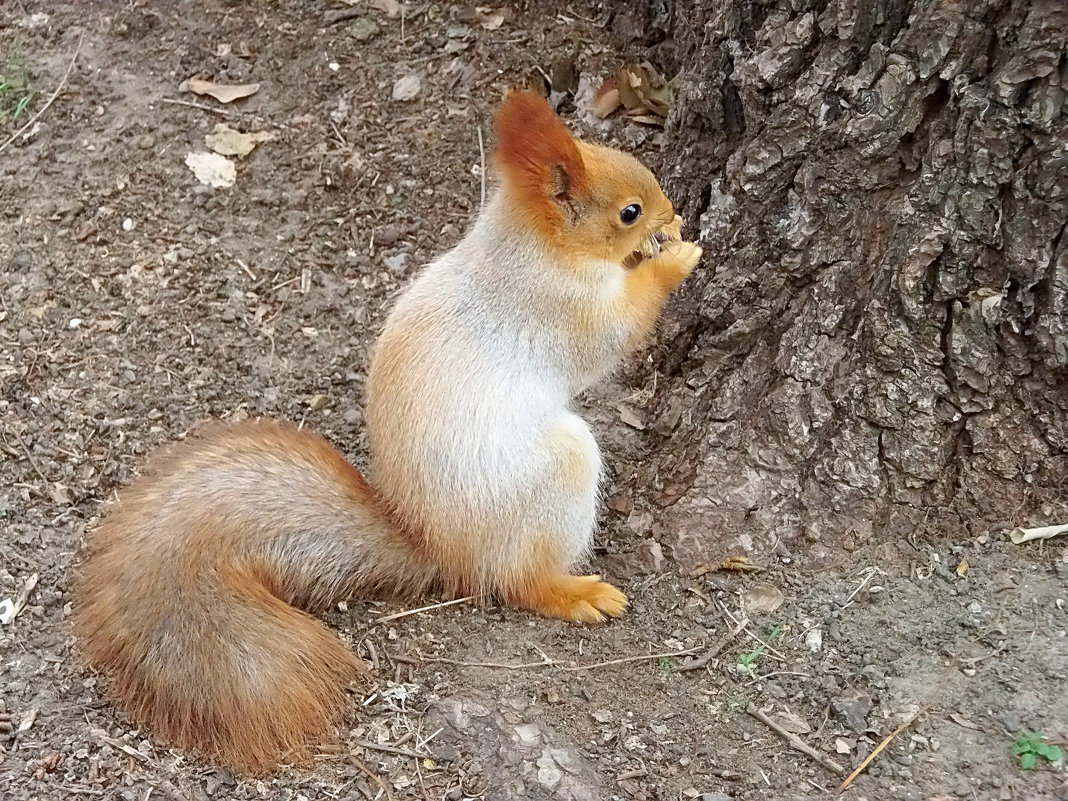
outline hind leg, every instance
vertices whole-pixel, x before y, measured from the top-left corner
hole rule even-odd
[[[626,603],[624,594],[598,577],[569,575],[569,565],[585,557],[591,544],[596,518],[598,487],[601,469],[599,449],[586,423],[576,416],[570,414],[563,417],[547,430],[542,441],[549,467],[535,489],[537,518],[533,523],[534,533],[523,542],[501,590],[506,600],[512,605],[533,610],[546,616],[579,622],[598,622],[621,613]]]
[[[611,584],[601,581],[598,575],[577,576],[549,569],[529,575],[523,585],[512,590],[507,599],[511,605],[532,610],[545,616],[577,622],[596,623],[621,614],[627,602],[625,595]]]

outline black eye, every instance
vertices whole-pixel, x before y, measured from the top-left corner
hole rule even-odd
[[[622,222],[628,225],[632,224],[641,216],[642,210],[640,204],[630,204],[621,210],[620,215]]]

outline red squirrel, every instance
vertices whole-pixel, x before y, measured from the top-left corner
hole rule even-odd
[[[586,557],[593,535],[602,462],[591,428],[570,408],[573,397],[619,363],[649,333],[667,296],[697,265],[702,250],[681,238],[680,220],[651,172],[628,154],[575,139],[542,98],[514,91],[505,98],[495,120],[497,188],[461,242],[425,268],[398,299],[374,351],[366,386],[371,465],[369,482],[323,439],[285,423],[264,421],[218,424],[152,458],[142,477],[123,491],[91,536],[75,582],[73,622],[85,659],[103,674],[111,701],[162,741],[248,773],[268,771],[284,757],[303,761],[328,737],[346,699],[346,687],[364,673],[362,662],[314,616],[344,598],[418,594],[433,586],[446,594],[496,596],[509,604],[569,621],[596,622],[623,612],[626,596],[597,576],[570,575],[571,566]]]

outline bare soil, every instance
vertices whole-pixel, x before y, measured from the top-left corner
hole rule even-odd
[[[596,568],[624,588],[632,602],[624,618],[601,627],[577,627],[498,607],[453,606],[375,624],[398,607],[351,601],[327,621],[373,665],[374,689],[353,697],[353,715],[315,765],[247,780],[160,745],[113,711],[79,660],[69,627],[68,579],[84,533],[150,450],[208,419],[272,414],[322,432],[359,466],[365,458],[360,395],[370,346],[394,295],[424,263],[456,241],[480,204],[480,129],[488,148],[491,113],[504,89],[564,56],[594,85],[635,54],[637,43],[610,3],[520,4],[492,31],[466,15],[474,5],[409,3],[402,22],[365,3],[357,16],[332,23],[330,14],[350,7],[334,2],[57,2],[6,0],[0,8],[0,58],[22,60],[39,95],[18,122],[0,122],[1,143],[42,107],[72,65],[63,90],[32,127],[0,152],[0,599],[14,598],[38,577],[15,621],[0,628],[0,797],[7,799],[397,798],[782,799],[829,797],[842,778],[744,711],[751,704],[849,772],[903,721],[912,720],[849,790],[856,799],[1068,799],[1064,763],[1022,771],[1010,746],[1027,729],[1063,746],[1068,738],[1068,542],[1011,545],[1012,509],[1003,528],[946,539],[918,530],[909,540],[887,539],[877,530],[841,532],[832,552],[822,543],[747,552],[753,571],[679,563],[655,538],[653,488],[637,484],[644,453],[663,438],[642,414],[657,395],[657,346],[652,346],[582,404],[598,429],[611,470]],[[183,160],[220,122],[274,136],[238,162],[236,185],[224,190],[200,186]],[[620,120],[597,126],[579,101],[562,109],[576,131],[635,151],[656,166],[662,135]],[[226,83],[259,82],[257,94],[228,106],[177,91],[193,75]],[[743,615],[751,622],[700,669],[682,669],[730,634]],[[422,83],[414,100],[392,100],[394,81],[414,73]],[[785,597],[778,609],[761,612],[775,589]],[[360,743],[431,755],[421,759]]]

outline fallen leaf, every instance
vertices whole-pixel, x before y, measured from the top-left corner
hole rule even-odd
[[[30,729],[36,720],[38,715],[38,709],[34,708],[22,714],[17,730],[20,733],[24,732]]]
[[[949,714],[950,719],[962,727],[978,731],[983,731],[982,728],[973,722],[965,718],[958,713],[953,712]]]
[[[347,30],[348,34],[353,37],[356,41],[363,42],[368,41],[379,33],[379,26],[369,17],[361,17],[356,19],[353,23]]]
[[[640,416],[630,407],[622,404],[619,408],[619,413],[621,421],[627,425],[638,430],[644,430],[645,426],[644,422]]]
[[[192,78],[184,81],[180,84],[179,91],[186,92],[192,92],[199,95],[208,95],[223,103],[229,103],[241,98],[247,97],[257,92],[260,87],[259,83],[232,85],[224,85],[201,79]]]
[[[502,26],[508,17],[508,10],[504,8],[497,9],[490,7],[477,6],[472,9],[465,9],[458,12],[455,18],[460,22],[479,25],[486,30],[497,30]]]
[[[726,558],[717,569],[740,572],[757,571],[762,569],[751,563],[746,555],[735,555]]]
[[[268,141],[274,138],[273,134],[269,132],[242,133],[232,128],[227,123],[217,123],[214,132],[206,135],[205,140],[207,146],[216,153],[225,156],[234,155],[242,157],[249,154],[259,142]]]
[[[622,104],[619,90],[617,86],[615,76],[604,82],[595,97],[593,105],[593,112],[598,118],[603,119],[607,117],[617,110]]]
[[[674,98],[674,88],[671,83],[666,81],[648,61],[624,66],[613,76],[604,82],[595,97],[593,111],[600,118],[605,118],[622,106],[630,119],[639,123],[663,127]]]
[[[193,171],[199,183],[209,186],[220,188],[233,186],[236,180],[236,168],[233,162],[221,155],[209,152],[195,152],[186,154],[185,162]]]
[[[418,74],[413,73],[400,78],[394,83],[392,91],[392,98],[397,101],[409,101],[417,97],[421,89],[421,80]]]
[[[956,569],[957,576],[963,577],[967,573],[969,568],[969,564],[967,560],[962,560],[958,565]]]
[[[665,121],[664,118],[651,115],[628,115],[628,119],[636,123],[654,126],[662,127]]]
[[[396,0],[368,0],[368,5],[386,14],[390,18],[398,17],[400,13],[400,3]]]
[[[51,488],[50,494],[54,503],[59,506],[66,506],[71,503],[70,488],[60,483],[54,483]]]
[[[766,582],[757,582],[742,593],[742,603],[748,614],[774,612],[782,605],[785,599],[783,593],[775,586]]]
[[[1014,544],[1022,544],[1034,540],[1051,538],[1063,534],[1068,533],[1068,525],[1055,525],[1044,527],[1027,529],[1023,528],[1016,528],[1011,531],[1009,536]]]
[[[794,713],[787,711],[783,711],[770,716],[786,731],[795,734],[806,734],[811,732],[812,730],[808,723]]]
[[[490,31],[495,30],[501,27],[505,20],[505,15],[503,11],[485,7],[475,7],[476,16],[475,21],[485,29]]]

